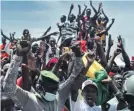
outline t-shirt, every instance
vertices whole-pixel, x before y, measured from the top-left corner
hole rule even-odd
[[[83,29],[87,31],[92,24],[92,23],[90,19],[88,21],[88,17],[86,16],[84,16],[84,18]]]
[[[6,44],[1,44],[0,46],[0,50],[3,50],[5,48]]]
[[[77,104],[77,105],[74,109],[73,111],[102,111],[101,106],[97,106],[95,105],[92,107],[89,106],[89,104],[88,106],[84,100],[82,100],[78,103],[80,104]]]
[[[77,38],[77,30],[78,26],[76,22],[75,21],[71,23],[70,23],[67,28],[66,30],[67,32],[67,37],[70,37]]]
[[[66,22],[64,23],[60,23],[61,31],[61,35],[64,36],[66,35],[66,30],[69,24],[70,23]]]
[[[117,107],[118,101],[115,96],[114,98],[113,98],[107,102],[110,106],[109,110],[107,111],[117,111]]]

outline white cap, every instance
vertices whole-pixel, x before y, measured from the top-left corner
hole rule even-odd
[[[95,86],[98,90],[97,84],[96,86],[96,82],[95,84],[92,80],[87,80],[83,82],[82,85],[82,91],[86,86],[90,85]]]

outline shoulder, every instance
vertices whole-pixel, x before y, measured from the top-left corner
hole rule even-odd
[[[118,101],[115,96],[114,98],[108,101],[107,103],[110,105],[109,110],[110,111],[116,111],[117,107]]]

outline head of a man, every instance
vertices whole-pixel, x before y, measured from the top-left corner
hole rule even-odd
[[[100,16],[97,20],[99,24],[101,23],[102,19]]]
[[[56,39],[53,37],[51,37],[49,43],[51,46],[51,47],[55,47],[56,43]]]
[[[117,75],[113,75],[115,76],[113,77],[115,81],[115,83],[119,90],[120,89],[121,91],[123,83],[124,80],[122,75],[120,74],[115,74]]]
[[[26,40],[30,40],[30,34],[28,29],[24,29],[23,32],[23,38],[21,39]]]
[[[59,78],[54,74],[50,71],[44,71],[46,70],[42,71],[41,70],[39,80],[36,86],[37,93],[38,92],[41,96],[41,97],[47,101],[54,101],[56,99],[56,95],[58,88],[59,82]]]
[[[80,41],[76,41],[72,42],[72,43],[71,47],[70,47],[75,54],[76,56],[80,56],[82,52],[81,43]]]
[[[96,103],[97,102],[98,90],[97,86],[94,82],[90,80],[85,80],[87,81],[83,82],[82,87],[82,95],[84,99],[85,102],[91,107],[93,107]]]
[[[32,47],[32,53],[35,53],[39,47],[39,46],[36,42]]]
[[[91,15],[91,9],[88,8],[86,11],[86,15],[89,16]]]
[[[62,15],[60,19],[62,24],[63,23],[66,21],[66,16],[64,15]]]
[[[72,15],[69,15],[69,21],[72,22],[76,19],[76,16],[74,14],[70,14]]]

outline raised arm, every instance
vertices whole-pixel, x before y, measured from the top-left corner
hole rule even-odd
[[[61,57],[60,57],[58,61],[55,65],[52,70],[53,73],[57,75],[61,64],[62,60],[69,58],[70,58],[70,54],[68,53],[63,54]]]
[[[100,10],[102,6],[102,2],[101,4],[100,2],[98,12],[94,14],[94,17],[93,15],[92,20],[93,24],[96,24],[96,21],[100,14],[101,14],[100,11]]]
[[[105,67],[107,68],[105,68],[108,73],[111,71],[114,61],[115,57],[121,53],[121,50],[117,49],[113,52],[115,53],[113,55],[108,62],[107,66]]]
[[[74,7],[74,6],[75,5],[71,4],[68,16],[68,21],[69,19],[69,17]]]
[[[106,15],[103,10],[102,8],[102,14],[103,14],[105,18],[104,25],[106,26],[109,21],[108,17]]]
[[[78,14],[81,15],[81,7],[82,6],[78,5],[79,10]]]
[[[100,37],[104,34],[107,33],[113,24],[115,19],[112,19],[112,23],[106,28],[107,29],[97,34],[97,36],[101,36]]]
[[[30,75],[31,71],[30,73],[28,66],[25,64],[24,64],[21,66],[22,70],[22,76],[23,84],[22,88],[27,91],[30,91],[32,85],[31,82],[32,84],[30,77],[31,73]]]
[[[1,35],[5,38],[10,41],[10,38],[5,35],[2,30],[1,28]]]
[[[124,61],[126,65],[126,69],[129,70],[131,69],[130,65],[130,61],[129,57],[124,48],[123,43],[121,36],[118,37],[118,43],[119,41],[118,48],[119,46],[122,50],[122,54]]]
[[[106,57],[104,52],[100,38],[100,37],[96,39],[97,46],[97,50],[101,61],[102,66],[105,67],[106,67],[107,63]]]
[[[86,8],[87,10],[87,5],[84,4],[85,7],[81,15],[83,17],[85,14]]]
[[[15,39],[17,41],[14,36],[15,34],[15,32],[11,33],[10,34],[10,42],[13,42]]]
[[[51,29],[51,25],[44,33],[42,36],[45,36]]]
[[[29,92],[26,91],[22,89],[16,85],[16,81],[18,74],[18,67],[20,66],[22,59],[22,55],[17,52],[13,57],[9,68],[8,69],[8,70],[4,79],[4,83],[3,86],[4,92],[10,96],[12,96],[10,97],[14,100],[16,100],[17,97],[17,101],[18,99],[20,103],[21,101],[21,104],[25,110],[28,99],[29,100],[31,96],[29,96]],[[25,51],[27,52],[22,52],[26,54],[27,54],[29,49],[27,50]],[[32,100],[33,102],[33,99]]]
[[[102,7],[102,3],[99,3],[98,12],[99,14]]]
[[[43,40],[46,39],[51,36],[54,35],[54,36],[58,34],[58,32],[55,32],[51,33],[45,36],[41,36],[40,38],[35,39],[35,41]]]
[[[109,57],[110,52],[112,45],[113,47],[113,41],[111,37],[111,34],[109,34],[108,43],[108,47],[106,55],[107,63],[109,59]]]
[[[97,11],[94,7],[92,3],[92,1],[90,1],[90,5],[94,11],[95,14],[99,13]]]

